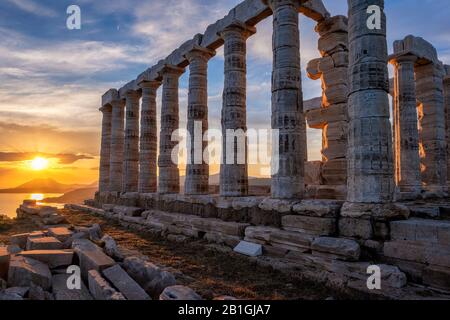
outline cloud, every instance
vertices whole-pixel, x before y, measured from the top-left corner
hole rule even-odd
[[[87,160],[94,159],[94,157],[86,155],[76,154],[53,154],[43,153],[21,152],[0,152],[0,162],[19,162],[33,159],[36,157],[42,157],[50,159],[56,159],[59,164],[67,165],[72,164],[80,160]]]
[[[5,0],[22,10],[26,12],[31,13],[35,15],[47,17],[53,17],[57,16],[57,12],[47,7],[37,3],[31,0]]]

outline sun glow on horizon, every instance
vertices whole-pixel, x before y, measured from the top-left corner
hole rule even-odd
[[[40,171],[45,169],[48,168],[49,164],[49,160],[41,157],[36,157],[35,159],[31,160],[30,165],[32,169],[36,171]]]

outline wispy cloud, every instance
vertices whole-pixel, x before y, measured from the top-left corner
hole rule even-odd
[[[5,0],[8,2],[14,5],[20,9],[24,11],[35,15],[47,17],[53,17],[57,16],[57,12],[50,8],[40,4],[32,0]]]

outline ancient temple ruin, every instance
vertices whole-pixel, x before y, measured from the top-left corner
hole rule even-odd
[[[319,269],[321,279],[336,284],[341,281],[360,290],[362,286],[355,272],[365,276],[367,266],[374,263],[382,266],[387,288],[409,292],[407,281],[442,289],[450,289],[450,203],[447,202],[450,161],[450,111],[450,67],[443,65],[432,45],[420,37],[409,36],[394,43],[394,53],[388,54],[384,0],[349,0],[348,17],[331,15],[320,0],[245,0],[221,19],[119,89],[111,89],[103,95],[101,111],[103,115],[99,190],[89,210],[143,229],[162,230],[163,234],[199,238],[232,246],[243,240],[264,245],[264,255],[288,261],[306,276],[317,277]],[[186,165],[185,187],[181,189],[179,169],[170,156],[177,142],[171,140],[172,132],[179,128],[178,79],[189,65],[189,85],[187,130],[193,133],[195,124],[200,121],[202,133],[208,130],[207,64],[219,47],[224,46],[224,81],[222,119],[222,129],[246,129],[246,40],[255,33],[257,24],[264,19],[273,19],[272,129],[279,129],[279,138],[278,171],[272,176],[270,196],[252,196],[249,192],[247,163],[222,163],[220,167],[220,194],[209,194],[209,167],[206,162]],[[309,62],[306,70],[301,70],[300,57],[299,13],[317,22],[315,30],[319,35],[318,58]],[[305,179],[311,166],[306,160],[306,125],[323,131],[322,158],[316,180]],[[321,98],[303,102],[301,72],[306,72],[309,78],[321,81],[323,93]],[[366,22],[370,14],[367,9],[373,5],[381,8],[382,21],[380,29],[369,29]],[[162,85],[162,108],[158,119],[156,109],[157,89]],[[388,71],[389,62],[396,71],[390,82]],[[157,121],[161,126],[157,145]],[[390,93],[393,101],[392,118],[390,110]]]

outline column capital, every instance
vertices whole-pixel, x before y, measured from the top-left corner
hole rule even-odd
[[[165,64],[159,73],[161,77],[165,77],[164,76],[169,74],[172,75],[181,76],[185,71],[185,69],[180,67],[168,64]]]
[[[129,90],[125,92],[124,95],[125,100],[132,100],[139,99],[141,96],[141,92],[139,91],[133,90]]]
[[[153,89],[158,89],[161,85],[161,81],[153,80],[151,81],[145,81],[140,83],[139,86],[142,89],[146,88]]]
[[[224,39],[226,38],[228,34],[234,33],[238,32],[243,34],[245,38],[247,38],[256,33],[256,28],[252,26],[250,26],[243,22],[235,19],[229,24],[223,28],[223,30],[218,32],[218,36],[219,36]]]
[[[264,4],[269,6],[272,10],[275,9],[280,6],[285,5],[294,5],[295,7],[299,7],[299,1],[297,0],[262,0],[262,1]]]
[[[217,51],[196,45],[195,46],[183,56],[190,62],[194,59],[200,57],[202,57],[208,60],[215,56]]]
[[[410,54],[406,54],[408,55],[393,55],[389,56],[389,63],[390,63],[395,66],[399,65],[397,64],[408,63],[416,63],[416,62],[418,59],[418,57],[414,55]]]

